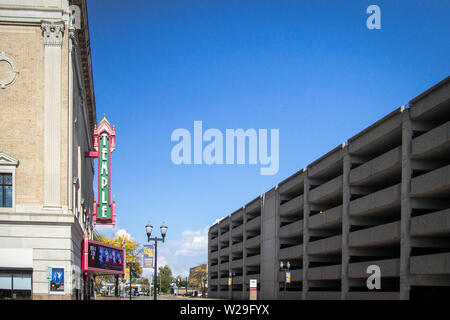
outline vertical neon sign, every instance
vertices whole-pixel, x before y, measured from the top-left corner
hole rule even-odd
[[[100,169],[99,173],[100,177],[99,193],[100,197],[99,202],[99,212],[96,218],[105,219],[111,219],[111,208],[109,204],[109,162],[110,158],[109,147],[109,142],[107,134],[103,133],[100,140],[100,156],[98,160],[100,165]]]
[[[106,118],[103,118],[98,127],[95,125],[94,132],[94,152],[87,152],[85,157],[98,158],[98,203],[94,198],[94,212],[89,214],[94,216],[94,224],[111,225],[115,226],[115,198],[111,203],[111,154],[115,149],[115,127],[111,127]]]

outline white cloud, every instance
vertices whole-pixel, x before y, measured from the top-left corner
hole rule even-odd
[[[175,252],[175,256],[186,256],[190,257],[201,256],[206,255],[207,251],[208,235],[208,227],[206,227],[202,230],[196,231],[188,230],[182,231],[182,240],[180,245]]]
[[[133,237],[125,230],[127,229],[119,229],[115,234],[116,237],[124,237],[128,239],[133,240]]]
[[[157,260],[158,264],[158,270],[160,266],[161,267],[168,265],[167,259],[163,256],[162,255],[158,255],[158,262]]]

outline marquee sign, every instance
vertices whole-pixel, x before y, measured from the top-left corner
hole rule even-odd
[[[94,212],[89,214],[94,216],[94,225],[100,224],[103,225],[111,225],[115,226],[115,199],[111,199],[111,154],[115,149],[115,127],[111,127],[106,118],[103,118],[98,127],[95,125],[94,132],[94,147],[95,151],[91,152],[86,152],[86,157],[94,158],[98,158],[98,169],[97,173],[98,177],[98,203],[94,198]]]
[[[113,274],[125,274],[125,250],[124,248],[89,240],[85,237],[82,244],[82,267],[83,271],[94,271],[98,273]]]

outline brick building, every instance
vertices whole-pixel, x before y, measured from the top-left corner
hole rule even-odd
[[[86,0],[37,0],[15,1],[0,0],[0,199],[0,299],[20,298],[27,299],[76,299],[90,291],[89,286],[83,286],[81,267],[81,240],[86,236],[92,239],[93,227],[91,218],[84,213],[92,212],[94,167],[92,159],[85,158],[84,152],[92,150],[94,126],[97,122],[94,94],[86,4]],[[48,268],[56,270],[61,282],[50,288],[47,273]]]

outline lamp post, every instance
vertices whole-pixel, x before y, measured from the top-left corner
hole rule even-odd
[[[160,241],[164,242],[164,241],[168,227],[163,223],[163,224],[160,228],[160,233],[161,231],[162,238],[158,238],[158,237],[151,238],[152,229],[154,228],[152,226],[149,221],[145,227],[148,239],[148,242],[153,241],[154,241],[155,245],[154,246],[155,250],[154,255],[155,259],[154,276],[154,300],[157,300],[157,242]]]
[[[129,268],[129,277],[130,275],[129,284],[129,300],[132,300],[132,266],[133,266],[135,262],[135,258],[134,256],[130,259]]]
[[[290,263],[291,262],[287,261],[286,266],[285,268],[284,264],[282,260],[280,263],[280,270],[285,272],[285,279],[284,294],[285,300],[286,298],[286,293],[287,281],[287,277],[286,275],[290,268]]]
[[[233,300],[233,285],[232,287],[233,277],[234,277],[236,273],[235,272],[231,272],[230,270],[229,275],[229,284],[231,291],[231,300]]]

